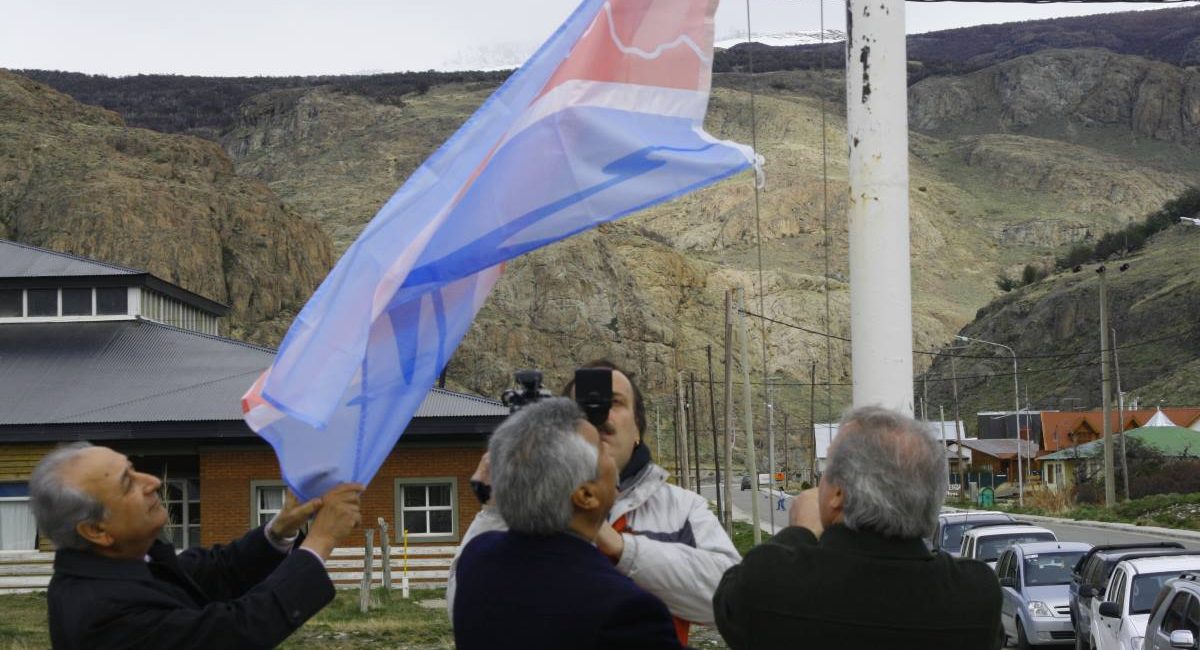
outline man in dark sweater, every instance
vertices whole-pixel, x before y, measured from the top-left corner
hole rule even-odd
[[[41,461],[31,476],[31,502],[40,529],[57,547],[48,596],[49,633],[55,650],[147,649],[197,650],[217,648],[260,649],[273,648],[334,598],[334,588],[323,565],[338,541],[358,525],[361,485],[343,484],[319,499],[296,505],[289,496],[282,511],[270,522],[226,546],[209,549],[191,548],[177,555],[173,546],[156,539],[169,516],[158,494],[160,479],[136,470],[125,456],[107,448],[78,443],[53,451]],[[300,528],[316,512],[308,535],[294,551]]]
[[[977,650],[999,647],[1001,593],[996,576],[986,564],[928,552],[922,538],[932,531],[945,494],[948,474],[944,447],[923,424],[901,414],[871,406],[851,411],[843,420],[828,455],[828,466],[818,488],[801,493],[791,504],[790,525],[769,541],[751,550],[741,564],[728,570],[714,596],[714,607],[719,630],[733,650],[770,649],[788,647],[907,650]]]

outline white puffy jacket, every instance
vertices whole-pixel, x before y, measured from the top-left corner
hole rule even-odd
[[[624,549],[616,567],[619,572],[629,577],[642,588],[660,598],[675,617],[709,626],[714,623],[712,597],[725,570],[741,561],[740,556],[702,496],[666,482],[668,472],[651,462],[618,497],[609,516],[610,523],[625,515]],[[459,553],[477,535],[494,530],[505,530],[507,526],[495,508],[485,507],[466,532],[450,568],[447,596],[448,611],[453,612],[456,568]]]

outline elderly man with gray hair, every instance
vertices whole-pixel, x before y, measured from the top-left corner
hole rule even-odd
[[[480,533],[465,546],[458,560],[456,604],[453,613],[456,646],[459,650],[490,649],[558,649],[681,648],[665,604],[621,574],[596,547],[596,539],[617,496],[617,466],[598,430],[588,422],[575,402],[567,398],[552,398],[527,406],[506,420],[494,433],[489,445],[492,497],[509,530]]]
[[[931,533],[947,489],[948,471],[944,445],[933,437],[927,426],[899,413],[871,406],[850,411],[843,419],[828,454],[828,464],[819,486],[796,497],[790,512],[790,525],[769,541],[750,551],[741,564],[728,570],[713,598],[719,631],[733,650],[770,649],[803,645],[811,648],[976,650],[999,647],[1001,593],[996,576],[985,563],[929,552],[922,538]]]
[[[136,469],[126,456],[106,447],[77,443],[56,449],[41,460],[30,478],[31,505],[39,528],[56,546],[54,569],[47,596],[50,637],[55,650],[157,649],[200,650],[215,648],[272,649],[334,598],[334,587],[323,566],[336,544],[360,522],[359,496],[364,486],[344,483],[318,499],[299,504],[289,495],[282,510],[269,522],[225,546],[209,549],[189,548],[178,555],[172,545],[157,539],[169,516],[158,492],[163,481]],[[300,528],[316,513],[306,538],[301,539]]]

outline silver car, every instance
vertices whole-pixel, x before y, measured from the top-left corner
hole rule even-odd
[[[1034,645],[1072,645],[1075,640],[1069,605],[1069,587],[1073,567],[1090,548],[1090,544],[1079,542],[1055,542],[1016,543],[1003,551],[997,564],[997,571],[1003,594],[1001,617],[1004,640],[1015,639],[1018,648],[1027,649]]]
[[[1169,650],[1173,648],[1197,648],[1196,642],[1200,637],[1200,573],[1185,573],[1180,577],[1168,581],[1156,598],[1146,630],[1144,650]]]
[[[959,556],[963,533],[967,530],[976,525],[984,523],[1002,523],[1015,521],[1009,514],[991,511],[958,511],[939,513],[938,522],[932,536],[928,543],[931,550],[940,550],[955,557]]]

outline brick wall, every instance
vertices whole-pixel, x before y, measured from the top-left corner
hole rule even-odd
[[[258,448],[233,447],[202,449],[200,459],[202,546],[224,543],[245,533],[250,526],[251,510],[251,481],[280,480],[276,457],[270,447]],[[482,441],[475,446],[441,447],[408,447],[402,443],[388,458],[363,495],[362,510],[365,525],[377,529],[377,517],[384,517],[393,531],[396,525],[395,498],[395,478],[457,476],[458,532],[461,536],[481,508],[469,488],[468,482],[484,449]],[[363,530],[357,528],[349,537],[341,542],[341,546],[362,546],[364,542]],[[449,543],[442,541],[434,543],[442,545]]]

